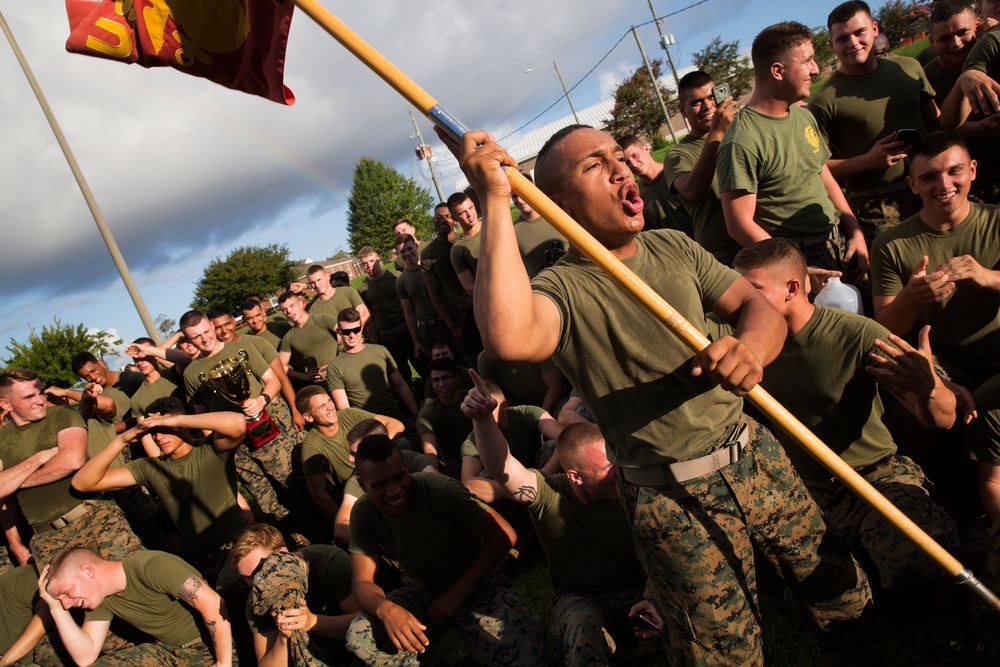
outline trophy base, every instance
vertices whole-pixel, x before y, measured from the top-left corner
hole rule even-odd
[[[247,428],[247,436],[245,443],[253,449],[257,449],[272,441],[280,435],[281,431],[265,409],[259,416],[252,420],[248,417]]]

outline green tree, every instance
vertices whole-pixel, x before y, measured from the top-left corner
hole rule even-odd
[[[634,135],[646,138],[650,143],[655,143],[660,135],[660,130],[666,123],[663,112],[650,81],[648,70],[643,66],[636,70],[615,89],[615,104],[611,111],[611,119],[606,130],[615,137]],[[671,98],[672,92],[657,82],[662,97],[671,116],[679,112],[677,101]],[[649,63],[658,82],[662,72],[663,60],[657,59]]]
[[[267,246],[248,246],[236,248],[224,259],[214,259],[205,270],[197,284],[192,307],[202,309],[217,306],[224,308],[231,313],[236,313],[242,297],[248,294],[259,295],[264,297],[282,289],[294,278],[293,271],[294,263],[289,258],[289,248],[285,245],[272,244]]]
[[[393,251],[392,223],[402,217],[412,222],[419,238],[430,238],[433,234],[431,208],[435,202],[428,190],[420,186],[411,178],[407,178],[383,162],[367,156],[361,158],[354,167],[353,182],[347,211],[349,242],[354,254],[366,245],[373,246],[387,262]]]
[[[723,42],[721,37],[716,37],[701,51],[693,52],[692,57],[697,68],[708,73],[717,84],[728,83],[734,99],[738,100],[752,90],[754,77],[752,65],[748,56],[740,56],[739,51],[739,41]]]
[[[43,325],[40,334],[31,326],[27,343],[18,342],[12,338],[6,348],[11,355],[4,362],[9,367],[27,368],[36,372],[46,387],[54,385],[65,388],[78,384],[79,378],[71,371],[71,360],[77,353],[89,351],[101,358],[111,352],[114,347],[122,345],[122,341],[104,331],[89,332],[83,324],[66,325],[55,317],[52,325]]]
[[[888,38],[891,48],[895,48],[903,39],[912,38],[928,29],[929,18],[931,10],[931,4],[926,0],[911,0],[907,2],[900,0],[889,0],[878,12],[875,17],[878,23],[880,32]]]
[[[820,76],[824,76],[827,68],[835,65],[836,58],[830,46],[830,38],[829,31],[824,27],[814,31],[812,43],[814,50],[814,58],[820,70]]]
[[[177,331],[177,322],[164,314],[160,314],[155,320],[154,322],[159,332],[164,339],[169,338],[173,333]]]

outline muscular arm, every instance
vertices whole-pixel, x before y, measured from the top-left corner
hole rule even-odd
[[[375,413],[374,418],[385,426],[388,432],[389,438],[394,438],[403,432],[405,428],[404,424],[399,420],[386,415],[376,414]]]
[[[349,547],[350,541],[350,517],[353,506],[356,502],[357,498],[348,494],[344,494],[339,508],[336,513],[333,523],[335,542]]]
[[[161,426],[173,428],[183,428],[195,430],[210,431],[214,434],[212,445],[218,451],[226,451],[234,449],[242,443],[246,436],[246,421],[239,413],[222,411],[224,412],[207,412],[190,415],[170,415],[146,419],[149,427]]]
[[[980,498],[982,506],[988,518],[995,519],[1000,512],[1000,467],[987,462],[977,461],[976,465]]]
[[[14,641],[0,659],[0,667],[13,667],[17,664],[19,660],[33,650],[46,633],[42,620],[36,613],[32,617],[28,625],[18,638]]]
[[[756,194],[740,190],[720,193],[720,199],[722,204],[727,230],[731,238],[743,248],[759,241],[771,238],[769,234],[753,220],[756,208]]]
[[[73,488],[82,492],[108,491],[131,487],[136,485],[136,480],[130,471],[124,466],[111,466],[114,460],[131,441],[140,437],[145,433],[145,429],[133,428],[125,433],[118,435],[105,447],[99,451],[80,468],[74,476],[71,483]]]
[[[438,278],[431,273],[424,273],[423,277],[427,290],[428,295],[435,310],[440,318],[452,333],[454,337],[458,331],[458,326],[451,316],[446,303]]]
[[[470,296],[474,296],[474,291],[476,279],[475,278],[470,270],[464,270],[456,273],[456,274],[463,288]]]
[[[77,471],[86,462],[87,436],[87,429],[82,427],[71,427],[59,431],[57,438],[58,453],[37,469],[22,482],[21,487],[32,487],[46,484],[66,478]]]
[[[495,480],[479,476],[484,469],[480,458],[473,456],[462,456],[461,479],[464,486],[474,495],[485,503],[492,503],[499,499],[506,497],[505,489]]]
[[[323,475],[311,474],[304,475],[310,496],[317,507],[332,524],[335,524],[338,510],[338,504],[330,495],[327,489],[326,483],[326,479]]]
[[[226,667],[232,664],[232,639],[231,628],[225,603],[218,594],[196,574],[192,574],[182,585],[178,593],[180,599],[201,614],[206,629],[212,642],[215,659],[215,665]]]
[[[440,460],[437,445],[436,434],[424,434],[420,436],[421,446],[423,453],[431,459],[436,467],[440,469]]]
[[[331,399],[333,399],[335,406],[338,411],[348,409],[350,405],[345,389],[335,389],[330,391]]]
[[[564,377],[561,371],[556,367],[554,367],[542,375],[547,389],[541,405],[542,409],[548,412],[553,409],[564,394]]]
[[[399,371],[395,370],[389,376],[390,381],[397,395],[411,416],[416,416],[418,412],[418,408],[413,393]]]
[[[413,304],[411,299],[407,298],[400,298],[400,302],[403,310],[405,324],[408,332],[410,335],[414,350],[422,350],[422,346],[419,338],[417,321]]]
[[[368,555],[351,554],[354,601],[359,609],[375,616],[383,622],[390,639],[398,649],[412,653],[424,653],[429,642],[424,632],[427,628],[417,618],[404,608],[387,599],[384,590],[373,581],[377,570],[377,561]]]
[[[46,462],[55,456],[59,452],[58,448],[49,448],[35,453],[19,463],[5,470],[0,461],[0,499],[15,493],[27,478]]]

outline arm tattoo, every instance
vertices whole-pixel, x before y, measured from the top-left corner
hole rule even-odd
[[[205,625],[211,639],[214,644],[216,638],[216,621],[205,620]]]
[[[533,486],[524,485],[520,487],[512,494],[515,501],[524,504],[530,504],[536,499],[536,490]]]
[[[193,606],[197,595],[203,584],[200,578],[193,573],[183,584],[178,594],[181,600],[189,605]]]

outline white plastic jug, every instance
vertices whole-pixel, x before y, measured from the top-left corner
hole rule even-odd
[[[828,280],[826,285],[815,298],[815,304],[824,306],[837,308],[863,315],[860,292],[857,287],[844,283],[837,277],[833,277]]]

